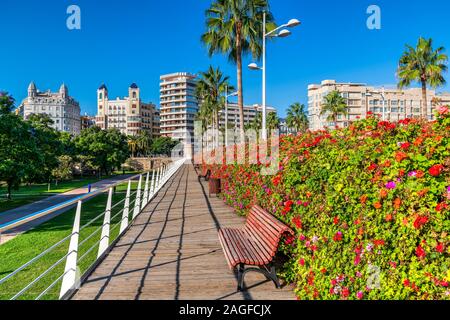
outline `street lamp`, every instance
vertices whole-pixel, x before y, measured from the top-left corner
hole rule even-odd
[[[382,100],[382,105],[383,103],[382,108],[383,108],[382,111],[382,120],[385,121],[385,89],[383,85],[381,94]]]
[[[266,118],[267,114],[266,103],[266,37],[276,37],[283,38],[287,37],[292,34],[290,31],[283,28],[292,28],[297,26],[301,24],[300,20],[294,19],[290,20],[286,23],[267,33],[266,30],[266,12],[264,12],[263,17],[263,47],[262,60],[263,66],[259,67],[256,63],[251,63],[248,67],[252,70],[261,70],[263,74],[262,95],[262,139],[267,141],[267,131]]]
[[[230,94],[228,94],[228,86],[226,86],[225,99],[225,146],[228,147],[228,98],[230,97],[237,96],[238,94],[238,92],[234,92]]]

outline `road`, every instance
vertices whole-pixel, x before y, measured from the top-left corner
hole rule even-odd
[[[86,187],[76,189],[60,194],[17,208],[1,213],[0,214],[0,227],[6,225],[15,221],[23,219],[32,214],[38,212],[74,199],[88,193],[87,185]],[[18,235],[31,229],[73,208],[76,205],[72,205],[58,211],[26,223],[17,227],[4,231],[0,235],[0,245],[12,239]],[[122,175],[100,181],[91,184],[91,193],[95,192],[96,190],[103,189],[122,181],[126,181],[134,175]]]

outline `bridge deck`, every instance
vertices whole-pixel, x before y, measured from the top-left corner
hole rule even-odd
[[[192,165],[185,165],[166,185],[138,218],[106,258],[89,277],[73,299],[154,300],[173,300],[252,299],[282,300],[295,299],[292,287],[287,286],[280,290],[275,289],[274,285],[258,273],[251,273],[246,276],[247,291],[238,294],[236,276],[228,267],[220,246],[217,234],[218,227],[242,226],[245,220],[237,215],[217,197],[208,198],[208,189],[206,183],[200,183]]]

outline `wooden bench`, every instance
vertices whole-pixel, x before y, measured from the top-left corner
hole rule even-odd
[[[280,286],[273,261],[278,249],[279,243],[283,235],[288,234],[295,235],[293,231],[259,206],[254,206],[250,211],[244,228],[239,229],[225,228],[219,230],[219,239],[227,261],[229,266],[233,271],[237,266],[238,278],[238,292],[243,290],[245,274],[251,271],[255,271],[264,274],[268,279],[273,281],[278,289]],[[259,267],[245,268],[246,265]]]

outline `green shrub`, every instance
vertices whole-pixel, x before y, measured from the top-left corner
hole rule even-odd
[[[296,293],[300,299],[450,299],[450,219],[450,116],[448,108],[440,108],[439,120],[429,123],[419,120],[404,120],[397,123],[384,122],[373,116],[353,123],[348,128],[331,131],[325,130],[281,138],[280,155],[280,172],[275,176],[262,176],[258,165],[233,165],[216,168],[224,179],[223,196],[225,201],[236,208],[239,213],[245,214],[252,204],[257,203],[298,232],[296,239],[287,239],[281,248],[290,258],[283,271],[283,277],[296,284]]]

